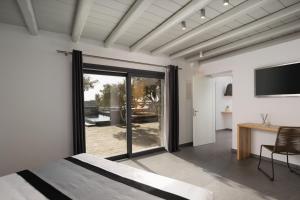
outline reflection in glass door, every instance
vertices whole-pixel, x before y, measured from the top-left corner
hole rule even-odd
[[[130,69],[111,67],[109,72],[107,66],[97,66],[97,69],[91,68],[85,68],[83,80],[84,92],[85,135],[86,147],[86,153],[97,155],[114,160],[139,155],[141,151],[150,153],[164,148],[158,148],[164,146],[164,136],[163,132],[164,126],[164,90],[164,73]]]
[[[132,151],[133,153],[163,146],[163,110],[163,86],[164,82],[163,79],[140,77],[131,77],[131,93],[132,97],[131,102],[132,106],[131,112],[132,144]]]
[[[113,156],[127,154],[126,108],[126,77],[118,76],[92,74],[84,73],[84,102],[85,124],[86,146],[86,152],[91,154],[98,155],[105,157],[111,157]]]

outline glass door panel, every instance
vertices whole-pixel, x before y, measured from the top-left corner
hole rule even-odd
[[[113,156],[127,154],[127,143],[126,120],[126,77],[119,76],[92,74],[84,73],[84,102],[85,124],[86,146],[86,152],[91,154],[98,155],[105,157],[111,157]]]
[[[131,101],[132,105],[131,114],[132,140],[132,151],[133,153],[163,146],[163,116],[163,104],[164,100],[163,93],[163,88],[164,80],[155,78],[137,77],[132,76],[131,79],[131,90],[132,97]]]

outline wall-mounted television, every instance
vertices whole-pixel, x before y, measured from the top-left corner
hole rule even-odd
[[[277,66],[261,68],[255,69],[255,96],[259,97],[260,96],[300,96],[300,63],[291,63],[293,64],[288,64]]]

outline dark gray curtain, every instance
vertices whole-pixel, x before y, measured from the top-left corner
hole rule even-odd
[[[178,83],[178,67],[176,66],[169,66],[169,135],[168,148],[169,152],[174,152],[179,150],[179,104]]]
[[[83,65],[82,57],[82,53],[81,51],[73,50],[72,55],[72,94],[73,116],[73,150],[75,155],[78,154],[83,153],[86,151],[85,142],[85,138],[84,117],[84,107],[83,103],[84,99],[83,94],[84,96],[83,87],[83,73],[82,69]]]

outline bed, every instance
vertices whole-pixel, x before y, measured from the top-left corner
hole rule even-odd
[[[12,174],[4,176],[0,178],[0,199],[12,199],[19,200],[28,199],[33,200],[38,199],[57,199],[61,200],[68,199],[82,199],[89,200],[95,199],[112,200],[116,199],[129,200],[136,199],[140,200],[169,199],[175,200],[178,199],[213,200],[213,194],[207,190],[193,185],[135,168],[119,163],[88,154],[80,154],[74,156],[59,160],[37,169],[31,170],[25,170]]]

